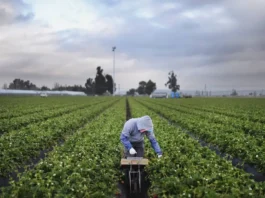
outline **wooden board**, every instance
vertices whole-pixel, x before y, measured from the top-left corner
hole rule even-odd
[[[121,165],[131,165],[129,164],[135,165],[139,165],[137,164],[142,165],[148,165],[148,159],[144,159],[145,158],[138,160],[139,159],[134,160],[136,159],[131,160],[125,159],[121,159]]]

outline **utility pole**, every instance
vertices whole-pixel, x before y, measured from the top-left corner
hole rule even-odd
[[[115,88],[115,53],[116,47],[114,47],[116,46],[112,47],[113,55],[113,94],[114,96]]]

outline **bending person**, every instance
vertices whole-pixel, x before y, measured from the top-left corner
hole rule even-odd
[[[123,145],[124,145],[125,155],[127,157],[143,157],[144,155],[144,135],[148,138],[150,142],[152,147],[158,156],[158,158],[162,157],[162,152],[160,147],[157,141],[156,140],[153,130],[153,126],[152,119],[148,116],[147,115],[139,118],[132,118],[127,121],[126,122],[120,135],[120,139]]]

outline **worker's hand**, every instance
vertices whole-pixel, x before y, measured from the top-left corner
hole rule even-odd
[[[158,158],[161,158],[162,156],[163,155],[158,155]]]
[[[131,155],[133,155],[137,153],[134,148],[131,148],[129,151]]]

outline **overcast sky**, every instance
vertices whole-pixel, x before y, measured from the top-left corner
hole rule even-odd
[[[265,0],[184,0],[180,1],[174,0],[143,0],[139,1],[103,0],[0,0],[0,84],[9,83],[15,78],[20,78],[31,81],[39,86],[46,85],[52,88],[55,82],[70,85],[76,84],[83,85],[88,77],[95,77],[96,66],[102,66],[105,74],[113,74],[113,57],[112,46],[116,46],[116,72],[115,79],[123,91],[137,86],[139,81],[151,79],[156,82],[157,88],[164,89],[169,70],[174,70],[177,75],[181,89],[188,90],[203,89],[206,83],[208,89],[214,90],[249,89],[265,89]]]

